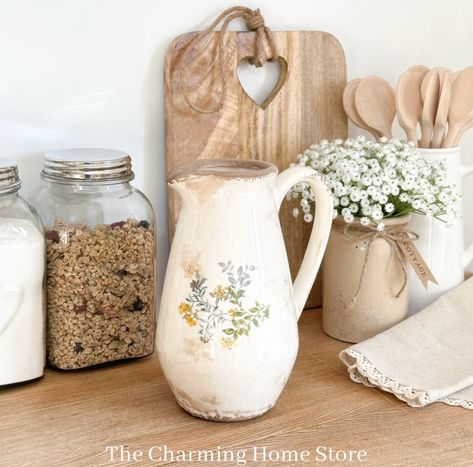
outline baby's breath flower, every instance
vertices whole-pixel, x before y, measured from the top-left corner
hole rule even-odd
[[[340,216],[348,223],[354,222],[356,216],[362,225],[374,224],[379,229],[384,229],[381,219],[401,216],[415,211],[437,218],[444,218],[448,222],[457,214],[457,203],[461,196],[454,191],[455,187],[447,183],[445,166],[442,161],[426,161],[417,152],[417,148],[411,143],[383,137],[378,142],[367,140],[363,135],[343,141],[339,139],[332,142],[323,139],[319,144],[315,144],[297,156],[297,163],[291,165],[309,166],[320,172],[325,178],[327,186],[333,194],[334,218]],[[307,183],[300,183],[291,190],[289,197],[300,200],[300,207],[307,222],[313,222],[315,196]],[[299,208],[293,210],[293,216],[299,216]]]
[[[349,207],[350,211],[354,214],[358,212],[359,208],[358,204],[352,203]]]
[[[371,214],[372,219],[376,221],[383,219],[383,214],[381,210],[377,209],[373,209],[372,213]]]

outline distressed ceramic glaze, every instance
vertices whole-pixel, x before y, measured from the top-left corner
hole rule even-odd
[[[275,404],[291,372],[298,349],[297,321],[319,268],[329,235],[332,213],[331,195],[315,171],[306,167],[294,167],[278,175],[276,167],[269,163],[228,159],[195,161],[184,166],[171,177],[170,187],[179,193],[183,204],[170,254],[164,286],[158,323],[157,347],[162,368],[180,406],[195,416],[209,419],[231,421],[251,418],[263,414]],[[283,197],[292,186],[303,181],[310,183],[316,195],[317,212],[307,251],[294,285],[292,283],[278,213]]]
[[[413,213],[409,227],[421,237],[416,242],[416,246],[431,270],[439,285],[429,283],[428,289],[424,288],[421,282],[413,274],[411,278],[409,313],[413,314],[421,310],[452,288],[463,282],[465,268],[473,258],[473,244],[465,249],[464,242],[464,232],[461,202],[458,207],[459,217],[449,225],[436,219]],[[434,149],[418,148],[419,154],[429,161],[443,160],[446,166],[448,183],[455,185],[455,190],[462,193],[462,179],[473,173],[473,166],[463,166],[461,160],[461,147]]]
[[[337,218],[333,225],[324,260],[323,275],[323,329],[330,336],[346,342],[357,343],[369,338],[393,326],[406,318],[408,307],[408,288],[404,289],[400,296],[396,297],[404,281],[403,271],[400,265],[394,258],[392,247],[385,239],[379,237],[374,240],[369,252],[369,256],[366,266],[365,277],[354,306],[350,308],[348,305],[355,295],[359,286],[369,240],[361,234],[359,240],[354,232],[349,239],[344,233],[345,222]],[[395,219],[384,219],[383,223],[388,227],[394,226],[405,227],[409,219],[408,215]]]

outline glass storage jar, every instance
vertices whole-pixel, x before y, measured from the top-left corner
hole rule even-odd
[[[44,299],[45,245],[42,225],[39,216],[19,195],[20,183],[16,162],[0,158],[0,330],[0,385],[8,385],[37,379],[43,375],[45,363],[45,349],[44,330],[45,326]]]
[[[47,262],[47,360],[52,366],[62,369],[76,369],[124,359],[146,356],[153,352],[155,328],[155,278],[156,262],[155,221],[152,206],[144,195],[130,184],[134,177],[130,155],[117,150],[84,148],[52,151],[45,154],[41,187],[33,195],[32,202],[37,209],[45,225]]]

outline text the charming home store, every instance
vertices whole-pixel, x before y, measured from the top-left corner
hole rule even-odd
[[[219,446],[214,450],[189,450],[173,449],[165,445],[157,445],[144,449],[133,449],[123,445],[117,446],[107,446],[105,452],[110,463],[118,463],[125,462],[129,463],[152,462],[186,462],[191,463],[198,462],[214,464],[225,462],[232,462],[241,466],[253,463],[297,463],[310,463],[314,462],[325,463],[356,462],[362,462],[367,460],[368,454],[366,450],[350,450],[336,449],[326,446],[318,446],[311,450],[272,449],[264,446],[245,449],[224,449]]]

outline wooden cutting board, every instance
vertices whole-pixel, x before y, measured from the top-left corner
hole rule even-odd
[[[244,92],[237,75],[237,64],[254,54],[255,32],[225,32],[223,38],[223,68],[226,92],[223,107],[215,113],[199,113],[190,106],[190,102],[206,108],[214,108],[221,96],[221,67],[214,57],[220,32],[210,33],[203,47],[189,60],[187,44],[196,33],[185,34],[176,38],[169,47],[165,63],[166,147],[168,172],[178,164],[197,159],[230,157],[258,159],[273,162],[282,171],[306,148],[322,139],[345,138],[347,134],[347,119],[342,108],[342,94],[346,81],[346,67],[343,49],[337,39],[328,33],[317,31],[273,32],[280,57],[280,78],[274,90],[260,107]],[[303,221],[302,216],[296,219],[291,215],[292,208],[299,204],[295,201],[284,201],[280,214],[292,275],[296,273],[303,257],[311,226]],[[172,238],[179,208],[177,199],[169,191],[169,225]],[[307,303],[307,307],[319,306],[321,302],[320,276]]]

